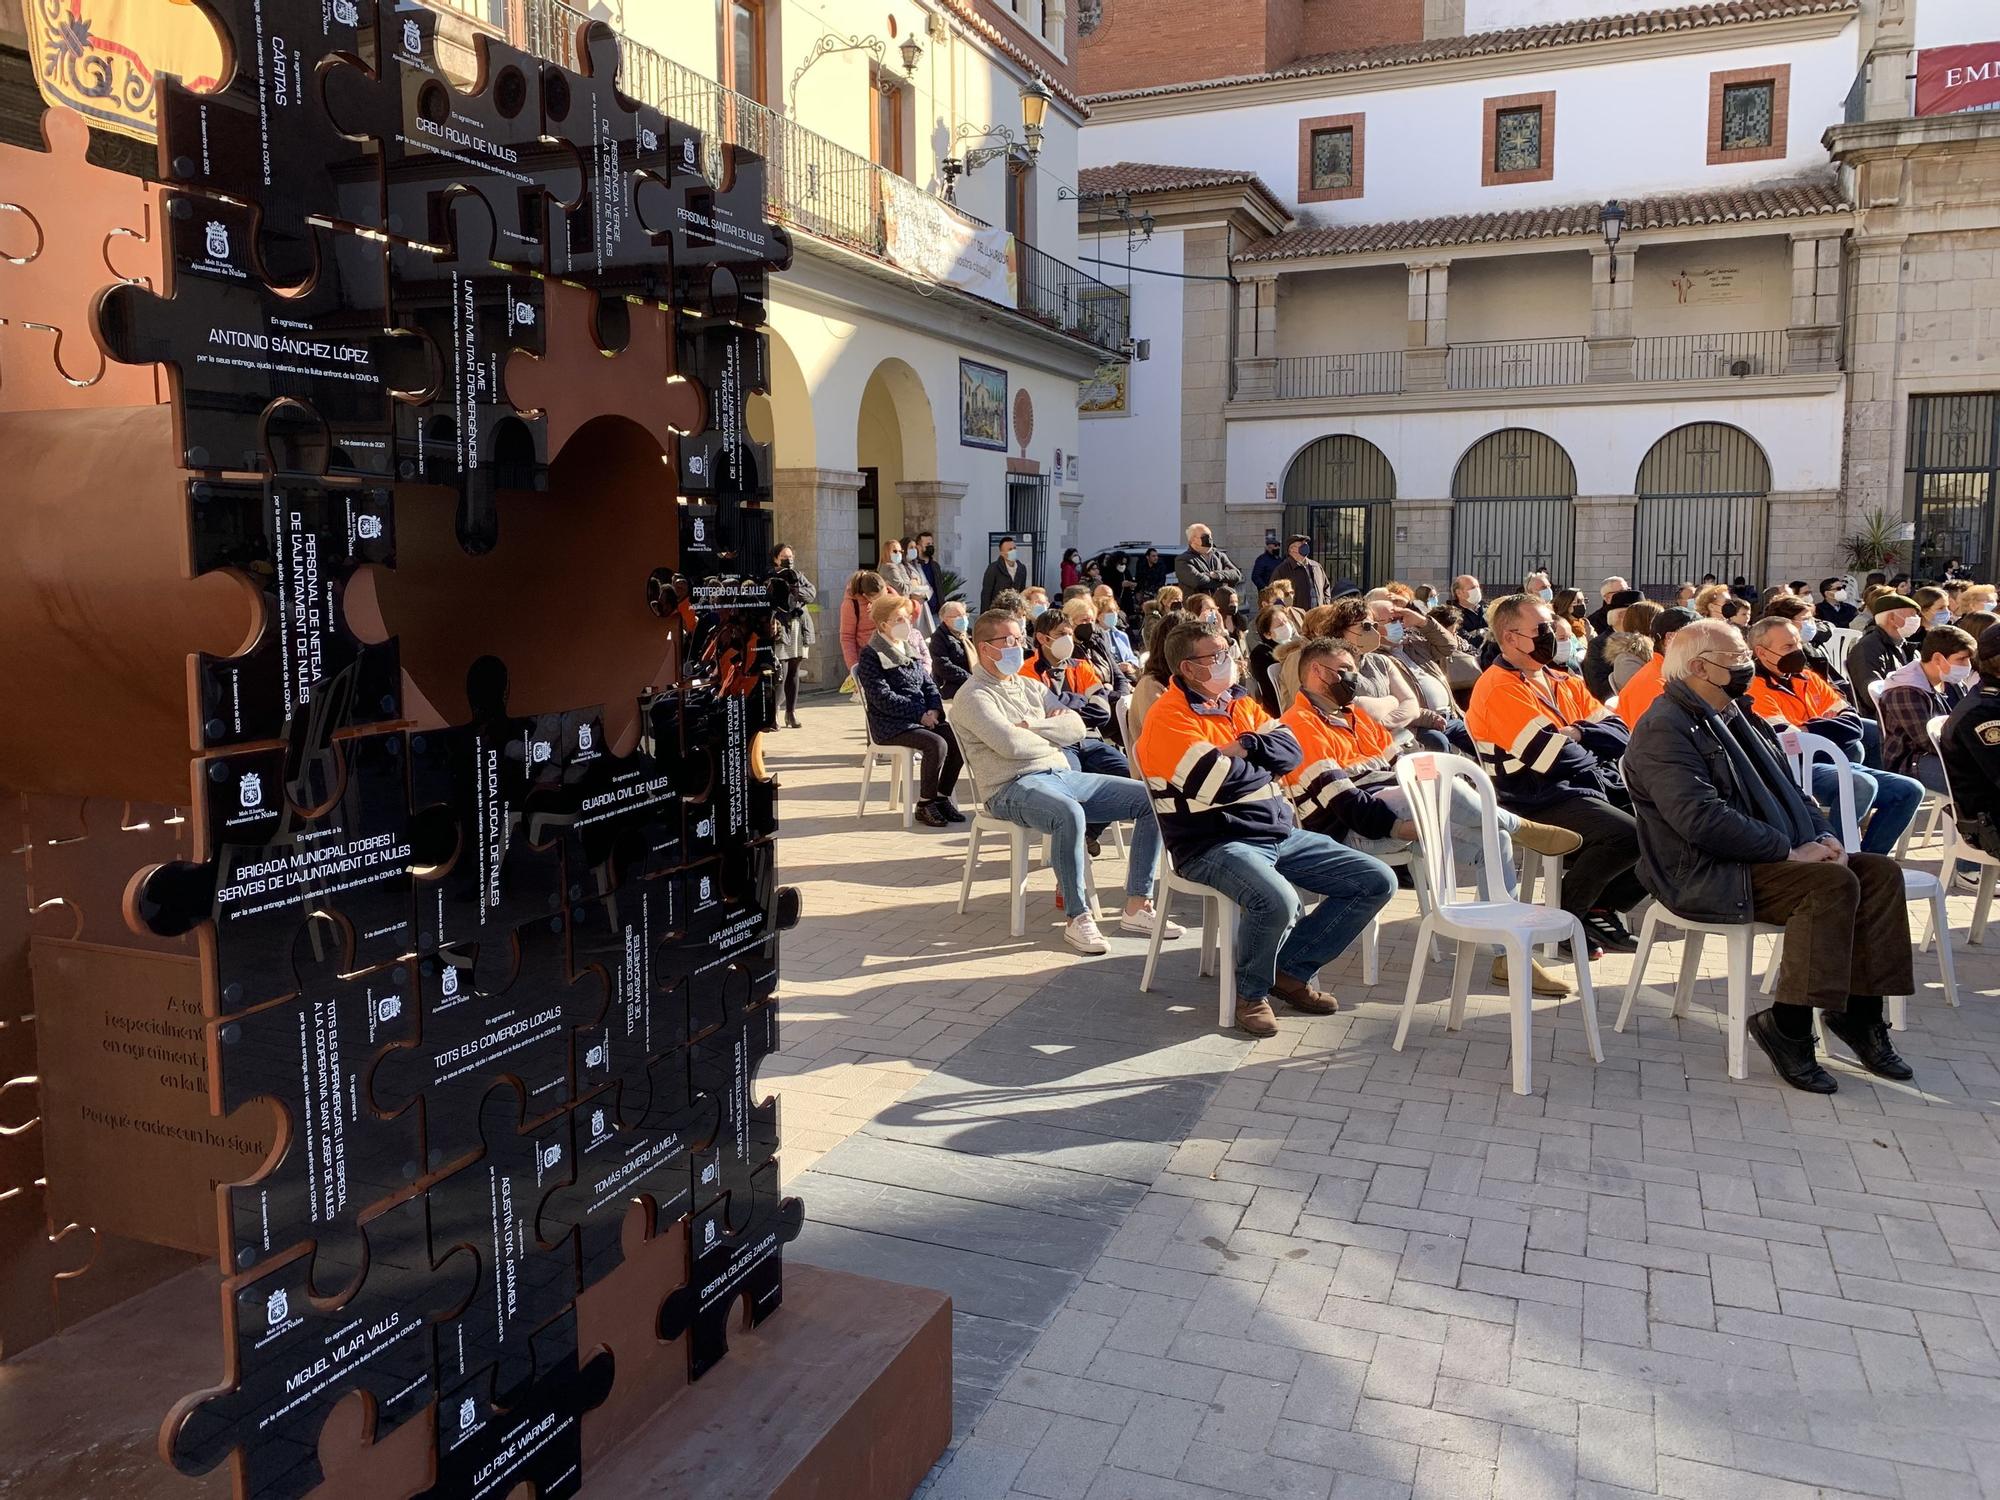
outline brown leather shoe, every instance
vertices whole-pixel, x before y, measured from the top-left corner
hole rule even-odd
[[[1567,997],[1571,992],[1571,986],[1537,960],[1531,960],[1531,992],[1535,995],[1546,997]],[[1494,982],[1504,985],[1508,983],[1508,961],[1503,953],[1494,958],[1491,970],[1491,977]]]
[[[1292,1010],[1315,1015],[1333,1015],[1339,1010],[1337,998],[1281,972],[1275,976],[1271,992]]]
[[[1511,835],[1513,842],[1538,854],[1561,857],[1575,852],[1583,843],[1581,836],[1567,829],[1523,819]]]
[[[1278,1030],[1274,1012],[1267,1000],[1261,998],[1248,1001],[1239,1001],[1236,1007],[1236,1024],[1239,1029],[1255,1037],[1268,1037],[1276,1035]]]

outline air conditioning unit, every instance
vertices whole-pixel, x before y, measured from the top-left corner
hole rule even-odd
[[[1132,339],[1128,338],[1121,347],[1129,360],[1137,362],[1149,361],[1151,343],[1150,339]]]

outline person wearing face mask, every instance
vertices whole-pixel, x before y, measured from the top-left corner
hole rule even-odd
[[[931,671],[940,695],[946,702],[953,698],[970,674],[969,619],[966,607],[961,600],[946,601],[939,611],[939,622],[930,639]]]
[[[1097,623],[1098,608],[1089,595],[1073,590],[1062,606],[1064,617],[1072,628],[1074,639],[1074,659],[1087,664],[1097,675],[1113,708],[1111,723],[1103,730],[1106,738],[1116,742],[1116,702],[1130,691],[1130,683],[1112,659],[1110,642]]]
[[[921,531],[915,539],[917,566],[922,570],[925,582],[929,585],[931,592],[927,597],[935,604],[939,597],[939,569],[934,534],[929,531]]]
[[[1102,677],[1089,661],[1079,658],[1075,648],[1075,630],[1066,615],[1050,610],[1031,622],[1034,651],[1027,659],[1022,670],[1042,683],[1049,703],[1078,715],[1085,727],[1086,735],[1064,749],[1075,769],[1104,776],[1130,777],[1130,767],[1123,754],[1103,737],[1112,726],[1113,716],[1110,693]],[[1090,837],[1094,839],[1100,825],[1093,824]]]
[[[1217,629],[1196,621],[1174,627],[1163,645],[1174,682],[1151,708],[1138,744],[1138,759],[1176,872],[1226,894],[1241,911],[1236,948],[1236,1025],[1253,1037],[1276,1034],[1273,996],[1295,1011],[1320,1017],[1337,1011],[1337,999],[1313,985],[1319,970],[1356,940],[1397,889],[1393,872],[1378,860],[1299,827],[1279,781],[1300,766],[1301,748],[1288,726],[1269,716],[1234,680],[1228,643]],[[1324,897],[1310,914],[1302,911],[1302,891]]]
[[[1474,574],[1458,575],[1452,582],[1450,600],[1461,612],[1459,633],[1475,654],[1488,631],[1488,625],[1481,582]]]
[[[1327,577],[1322,566],[1309,555],[1310,538],[1303,534],[1293,534],[1287,539],[1284,558],[1274,568],[1271,582],[1285,581],[1291,585],[1294,605],[1302,610],[1309,610],[1330,599]]]
[[[1038,585],[1031,585],[1022,594],[1024,608],[1030,621],[1040,618],[1051,607],[1046,589]]]
[[[1449,752],[1453,747],[1445,732],[1448,721],[1444,715],[1427,709],[1412,670],[1396,651],[1408,628],[1398,604],[1386,597],[1338,600],[1332,607],[1325,633],[1350,649],[1357,665],[1359,704],[1401,743],[1413,742],[1420,748]]]
[[[1528,574],[1523,583],[1522,593],[1530,597],[1537,598],[1545,603],[1554,604],[1555,594],[1549,574],[1545,571],[1538,570]]]
[[[1638,591],[1623,586],[1622,578],[1606,581],[1619,583],[1621,587],[1605,595],[1603,610],[1591,619],[1597,630],[1587,641],[1582,659],[1577,666],[1592,694],[1601,700],[1607,700],[1616,693],[1611,680],[1611,664],[1608,655],[1614,637],[1628,628],[1625,623],[1626,611],[1644,601],[1644,596]]]
[[[1949,606],[1949,600],[1944,590],[1933,586],[1926,586],[1915,590],[1912,596],[1918,607],[1920,618],[1925,629],[1937,628],[1952,623],[1952,612]]]
[[[928,608],[929,584],[915,555],[913,540],[891,539],[882,543],[880,564],[877,569],[890,589],[913,601],[919,608],[915,627],[926,634],[934,624]]]
[[[1218,585],[1238,585],[1244,580],[1225,552],[1214,546],[1212,534],[1208,525],[1197,523],[1187,527],[1187,548],[1175,562],[1177,580],[1188,594],[1211,593]]]
[[[905,747],[919,752],[921,781],[915,820],[934,828],[967,821],[950,799],[964,762],[938,689],[912,653],[913,602],[885,592],[870,607],[875,629],[854,667],[873,744]]]
[[[1850,596],[1851,592],[1846,578],[1821,578],[1820,583],[1820,601],[1811,608],[1815,615],[1838,630],[1850,630],[1854,624],[1854,616],[1861,613]]]
[[[2000,859],[2000,623],[1986,627],[1976,639],[1974,688],[1951,714],[1940,736],[1944,761],[1955,788],[1954,817],[1961,836],[1983,852]],[[1988,866],[1978,873],[1989,890],[1996,873]]]
[[[1849,684],[1838,662],[1827,648],[1832,627],[1819,618],[1811,601],[1801,596],[1775,599],[1763,613],[1763,618],[1781,618],[1793,624],[1799,635],[1801,649],[1805,652],[1808,668],[1844,697],[1849,697]]]
[[[1059,571],[1060,587],[1066,589],[1081,582],[1082,575],[1080,554],[1077,548],[1072,547],[1065,550],[1062,556]]]
[[[1861,847],[1866,853],[1891,853],[1922,802],[1924,787],[1914,779],[1888,771],[1863,769],[1865,724],[1848,701],[1810,669],[1797,623],[1772,614],[1755,622],[1744,635],[1757,667],[1746,699],[1752,711],[1772,723],[1820,735],[1840,746],[1852,763],[1850,777],[1857,825],[1865,824]],[[1821,762],[1814,765],[1813,795],[1823,808],[1837,807],[1839,770]]]
[[[1005,590],[1022,591],[1027,587],[1027,568],[1016,556],[1017,547],[1015,539],[1010,536],[1000,538],[995,559],[989,566],[982,581],[980,596],[980,611],[984,613],[992,608],[997,595]]]
[[[1259,593],[1270,584],[1277,569],[1284,559],[1284,550],[1276,535],[1268,533],[1262,551],[1253,564],[1250,581],[1252,588]]]
[[[985,813],[1053,838],[1051,861],[1065,912],[1064,942],[1080,952],[1095,955],[1109,951],[1085,895],[1085,826],[1132,820],[1121,931],[1148,936],[1153,928],[1152,888],[1161,835],[1146,787],[1133,778],[1096,775],[1074,769],[1063,752],[1085,739],[1084,723],[1076,713],[1057,704],[1039,679],[1024,672],[1027,637],[1021,622],[1009,612],[989,611],[975,619],[971,631],[974,660],[972,675],[950,704],[949,714],[984,796]],[[1169,922],[1166,935],[1179,937],[1182,929]]]
[[[1301,765],[1283,779],[1301,825],[1377,857],[1405,852],[1418,835],[1396,777],[1395,763],[1400,753],[1388,732],[1355,701],[1359,686],[1353,654],[1338,642],[1324,637],[1306,642],[1300,652],[1300,693],[1281,717],[1301,746]],[[1523,820],[1503,809],[1498,811],[1502,891],[1495,891],[1484,865],[1481,804],[1463,785],[1454,797],[1450,829],[1457,870],[1470,873],[1487,900],[1512,895],[1516,887],[1510,841],[1517,840],[1539,852],[1568,856],[1580,846],[1581,838],[1567,830]],[[1571,986],[1536,962],[1532,979],[1535,994],[1567,996]],[[1493,979],[1506,982],[1505,958],[1494,959]]]
[[[1922,628],[1917,602],[1903,594],[1885,593],[1874,597],[1872,622],[1849,649],[1845,665],[1854,705],[1865,718],[1877,717],[1871,685],[1885,680],[1898,668],[1916,660],[1914,638]]]
[[[1275,677],[1279,649],[1294,641],[1298,634],[1298,613],[1280,604],[1266,605],[1255,621],[1256,643],[1249,652],[1247,685],[1268,714],[1278,718],[1281,707]]]
[[[795,551],[788,543],[780,543],[772,549],[773,617],[773,659],[776,670],[777,697],[784,712],[784,728],[799,729],[796,711],[801,667],[816,643],[816,631],[810,607],[816,601],[816,591],[808,578],[795,567]]]
[[[1093,597],[1093,605],[1097,613],[1097,628],[1113,668],[1129,685],[1137,681],[1140,671],[1137,655],[1121,609],[1113,595],[1101,588]]]
[[[1951,714],[1973,685],[1972,658],[1978,646],[1972,637],[1954,626],[1931,629],[1920,637],[1915,660],[1898,668],[1886,678],[1877,706],[1882,735],[1882,759],[1887,769],[1915,778],[1932,791],[1943,794],[1946,790],[1941,761],[1929,737],[1927,725],[1932,717]]]
[[[1465,723],[1501,803],[1513,812],[1578,833],[1583,845],[1564,870],[1561,906],[1581,920],[1593,949],[1631,953],[1636,945],[1620,917],[1644,896],[1631,869],[1637,857],[1637,831],[1624,802],[1618,763],[1628,741],[1626,726],[1591,695],[1579,676],[1553,668],[1558,650],[1556,623],[1547,603],[1521,594],[1496,603],[1490,621],[1500,654],[1475,685]]]
[[[1649,631],[1653,654],[1631,674],[1619,690],[1617,712],[1629,730],[1634,727],[1662,691],[1665,645],[1673,634],[1696,618],[1690,610],[1676,607],[1659,612],[1653,619]]]
[[[1665,690],[1634,732],[1626,762],[1639,831],[1641,881],[1652,895],[1676,915],[1716,923],[1767,922],[1787,929],[1774,1006],[1749,1017],[1748,1032],[1787,1084],[1806,1091],[1832,1094],[1839,1085],[1816,1058],[1811,1011],[1821,1009],[1824,1029],[1848,1046],[1865,1068],[1883,1078],[1909,1080],[1913,1072],[1895,1051],[1883,1019],[1883,996],[1915,993],[1907,902],[1901,870],[1890,857],[1847,852],[1817,808],[1797,789],[1771,727],[1741,704],[1756,674],[1751,653],[1735,630],[1719,621],[1696,621],[1676,634],[1667,649]]]
[[[1696,585],[1690,582],[1682,582],[1676,588],[1673,607],[1687,610],[1691,614],[1695,613],[1694,602],[1698,592]]]

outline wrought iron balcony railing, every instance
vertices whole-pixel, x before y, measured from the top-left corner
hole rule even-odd
[[[773,222],[891,265],[885,203],[912,191],[909,183],[877,163],[643,45],[622,40],[620,86],[625,93],[702,132],[708,176],[719,179],[724,144],[755,152],[767,162],[766,211]],[[1130,334],[1130,295],[1016,238],[1016,311],[1111,354],[1120,353]],[[522,7],[525,49],[565,66],[575,67],[577,29],[588,18],[560,0],[526,0]],[[981,222],[934,198],[930,208],[984,228]]]

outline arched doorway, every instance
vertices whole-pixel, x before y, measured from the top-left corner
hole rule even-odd
[[[1363,588],[1372,587],[1393,573],[1393,503],[1396,492],[1394,471],[1386,455],[1371,442],[1349,433],[1324,436],[1303,448],[1287,467],[1282,494],[1286,535],[1304,534],[1310,538],[1312,552],[1336,590],[1346,581]]]
[[[1453,478],[1452,572],[1480,576],[1490,598],[1513,592],[1530,572],[1545,571],[1559,584],[1572,578],[1574,551],[1573,503],[1576,490],[1575,466],[1562,446],[1543,432],[1519,428],[1499,430],[1477,441],[1460,459]]]
[[[858,566],[872,568],[880,561],[880,542],[907,531],[902,488],[905,482],[935,478],[935,430],[929,401],[916,370],[898,357],[877,364],[863,388],[856,429],[856,468],[865,478],[857,499],[856,538]]]
[[[1770,465],[1760,445],[1744,431],[1726,424],[1703,421],[1676,428],[1654,443],[1638,469],[1633,574],[1634,586],[1664,598],[1681,581],[1694,581],[1709,573],[1725,583],[1740,575],[1761,586],[1766,554]]]

